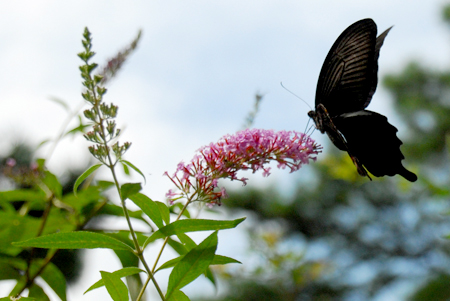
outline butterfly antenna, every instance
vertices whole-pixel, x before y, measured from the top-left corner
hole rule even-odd
[[[282,82],[280,82],[280,85],[287,91],[302,101],[312,110],[314,109],[305,101],[305,100],[300,97],[284,86]]]

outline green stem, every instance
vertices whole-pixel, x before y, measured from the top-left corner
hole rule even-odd
[[[152,269],[152,273],[154,273],[159,260],[167,243],[168,243],[169,237],[166,237],[164,241],[160,251],[156,259]],[[194,198],[195,194],[191,195],[193,196],[190,196],[186,203],[178,215],[175,221],[177,221],[179,220],[189,204],[191,203],[193,198]]]
[[[122,207],[132,238],[133,243],[135,248],[135,253],[144,266],[148,274],[155,286],[160,296],[162,301],[165,301],[165,297],[158,284],[153,274],[145,260],[143,256],[143,250],[138,242],[137,237],[132,225],[128,210],[127,211],[125,200],[122,195],[119,183],[114,169],[116,163],[114,163],[111,157],[111,153],[108,144],[106,132],[104,124],[105,118],[104,120],[99,107],[101,100],[101,98],[93,104],[93,108],[96,112],[98,120],[96,122],[100,128],[100,132],[99,134],[102,140],[103,140],[101,144],[105,147],[108,163],[108,164],[103,163],[109,168],[112,174],[115,185],[120,198]],[[97,98],[95,87],[91,87],[91,91],[95,100]],[[139,301],[143,295],[146,287],[143,287],[137,299]],[[92,79],[89,73],[90,81]]]
[[[126,205],[125,201],[123,198],[117,178],[112,162],[109,151],[109,148],[107,148],[107,155],[109,163],[109,167],[111,171],[115,185],[117,189],[121,202],[122,207],[132,238],[135,248],[135,253],[138,257],[144,266],[148,274],[155,286],[162,300],[164,301],[165,299],[164,295],[159,286],[157,282],[144,257],[143,256],[143,251],[138,242],[136,234],[133,228],[129,214]],[[143,287],[136,301],[139,301],[143,295],[145,287]],[[103,126],[102,129],[103,131]]]

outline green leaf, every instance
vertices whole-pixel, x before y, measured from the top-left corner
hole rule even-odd
[[[131,300],[136,300],[143,286],[143,283],[140,274],[133,274],[131,275],[127,275],[125,279],[126,280],[126,284],[129,289]],[[121,250],[114,250],[114,252],[119,259],[121,263],[124,268],[138,268],[140,262],[138,257],[133,253]]]
[[[74,185],[73,190],[73,191],[76,196],[78,186],[97,169],[103,165],[101,164],[97,164],[87,169],[83,174],[79,176]]]
[[[214,255],[214,257],[210,265],[222,265],[232,263],[237,263],[241,264],[241,262],[229,257],[220,255]],[[155,271],[157,271],[173,267],[174,266],[181,260],[183,259],[184,255],[182,255],[170,260],[166,262],[162,265]]]
[[[123,207],[113,204],[107,204],[103,206],[101,210],[99,210],[97,214],[100,215],[118,216],[123,217],[124,215]],[[150,225],[148,221],[144,218],[143,219],[143,214],[141,210],[136,211],[128,210],[127,208],[130,217],[135,218],[141,220]]]
[[[179,239],[188,249],[189,250],[193,248],[198,245],[189,237],[189,236],[184,233],[181,233],[177,234],[177,236]]]
[[[174,205],[170,206],[169,211],[170,209],[170,212],[175,214],[178,215],[178,212],[182,211],[184,206],[184,204],[180,203],[175,203]],[[183,211],[182,215],[190,219],[191,217],[189,210],[187,208]],[[173,209],[178,209],[178,211],[176,210]]]
[[[215,276],[212,272],[211,268],[209,267],[208,267],[204,274],[207,279],[210,280],[210,281],[214,286],[217,290],[217,285]]]
[[[139,192],[142,188],[141,183],[126,183],[121,186],[121,192],[123,200],[127,199],[130,196],[135,194]]]
[[[156,271],[157,272],[161,270],[162,270],[174,267],[184,256],[185,255],[181,255],[168,261],[161,265]]]
[[[3,201],[34,201],[45,202],[46,197],[44,192],[42,190],[36,191],[28,189],[18,189],[20,190],[4,191],[0,192],[0,200]]]
[[[241,262],[237,260],[230,257],[219,255],[215,255],[213,260],[211,264],[212,265],[221,265],[233,263],[237,263],[241,264]]]
[[[170,224],[170,211],[166,204],[162,203],[163,202],[156,201],[157,206],[158,205],[161,215],[162,218],[166,225]]]
[[[217,231],[215,231],[197,246],[187,253],[177,264],[172,271],[169,277],[169,282],[166,296],[167,300],[170,300],[171,294],[187,285],[203,274],[213,260],[217,246],[218,240],[217,235]]]
[[[190,300],[187,295],[185,295],[183,291],[178,290],[171,294],[171,296],[170,299],[166,299],[166,301],[188,301]]]
[[[35,301],[38,299],[31,297],[22,297],[21,296],[20,301]],[[9,301],[13,300],[9,297],[3,297],[5,298],[0,298],[0,301]],[[18,298],[17,300],[19,300]]]
[[[27,296],[32,297],[37,299],[35,300],[44,301],[50,301],[49,297],[47,296],[45,292],[40,286],[35,283],[33,283],[29,289],[29,295]]]
[[[85,131],[84,129],[88,128],[93,125],[89,124],[84,124],[82,119],[80,115],[78,115],[79,125],[74,128],[70,130],[64,134],[65,136],[78,133],[85,133]]]
[[[54,264],[50,262],[43,271],[40,275],[47,284],[49,285],[62,301],[66,301],[66,281],[64,275]],[[40,260],[39,264],[39,268],[43,264],[43,260]]]
[[[119,230],[119,231],[103,233],[106,235],[116,239],[128,245],[132,248],[134,247],[134,244],[131,238],[131,234],[129,230]],[[148,237],[149,236],[145,235],[141,232],[134,230],[136,231],[134,231],[137,237],[138,244],[141,245],[145,242]]]
[[[16,212],[8,212],[0,211],[0,253],[15,256],[21,252],[22,248],[15,246],[10,244],[16,241],[23,240],[32,238],[36,236],[39,228],[40,223],[39,219],[28,216],[23,216]]]
[[[54,195],[58,198],[61,198],[62,196],[62,186],[57,177],[53,174],[48,171],[45,171],[45,175],[43,179],[43,183],[48,187],[50,191],[52,191]]]
[[[83,231],[79,231],[75,232],[55,233],[34,238],[19,242],[12,243],[13,245],[23,247],[33,247],[51,249],[88,249],[101,248],[125,250],[133,251],[133,249],[124,243],[116,239],[106,235],[98,233]]]
[[[130,162],[126,160],[121,159],[120,162],[125,164],[130,167],[137,172],[144,178],[144,182],[146,183],[146,179],[143,173],[134,165]]]
[[[168,241],[168,243],[178,254],[183,255],[187,253],[191,248],[188,249],[185,245],[171,238],[169,238]],[[194,248],[196,246],[195,244]]]
[[[153,233],[147,240],[144,245],[145,246],[154,241],[158,239],[164,238],[172,235],[176,235],[180,233],[203,231],[217,230],[234,228],[243,221],[246,219],[241,217],[240,219],[232,220],[233,221],[219,220],[192,219],[179,220],[159,229],[159,230]]]
[[[130,176],[130,172],[129,167],[125,164],[121,162],[122,164],[123,170],[126,175]]]
[[[145,271],[140,269],[136,267],[125,267],[127,268],[123,268],[112,273],[114,275],[120,279],[120,278],[124,277],[129,276],[143,272],[145,273]],[[90,291],[101,287],[105,285],[103,279],[101,279],[95,283],[84,292],[84,294],[85,294]]]
[[[68,112],[70,112],[70,108],[67,103],[63,100],[57,97],[50,97],[49,100],[55,102],[55,103],[60,105]]]
[[[14,279],[19,280],[21,276],[19,272],[14,266],[7,263],[0,263],[0,272],[1,270],[0,276],[0,280],[7,280]]]
[[[158,228],[160,228],[164,226],[160,209],[159,205],[155,202],[145,195],[140,193],[139,193],[132,195],[128,198],[132,201],[153,221]]]
[[[1,194],[0,197],[0,210],[2,210],[7,213],[12,213],[16,212],[16,210],[13,205],[5,200],[1,199]]]
[[[101,180],[98,180],[97,182],[97,186],[103,191],[104,191],[110,188],[115,186],[114,182]]]
[[[102,278],[103,281],[109,294],[114,301],[129,301],[128,294],[128,290],[126,286],[119,277],[111,273],[103,271],[100,271]]]

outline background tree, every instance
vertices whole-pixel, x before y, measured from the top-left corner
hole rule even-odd
[[[378,179],[370,182],[360,177],[346,154],[338,151],[329,142],[319,162],[310,166],[315,176],[312,185],[299,183],[297,190],[291,198],[280,197],[270,189],[231,195],[226,208],[234,207],[233,211],[246,211],[257,216],[257,225],[248,234],[253,238],[252,251],[258,253],[261,259],[258,267],[221,271],[229,289],[219,300],[334,300],[338,299],[366,300],[394,294],[417,300],[448,300],[450,296],[450,243],[442,238],[450,232],[450,220],[446,214],[448,207],[450,173],[448,155],[448,140],[450,129],[450,70],[440,71],[424,66],[417,62],[410,62],[400,73],[387,75],[382,82],[393,97],[394,108],[406,126],[407,137],[403,139],[402,151],[407,159],[405,164],[419,174],[419,181],[413,185],[398,177]],[[450,26],[450,5],[444,9],[444,19]],[[304,244],[305,256],[291,246]]]

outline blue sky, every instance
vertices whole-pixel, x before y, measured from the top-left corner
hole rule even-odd
[[[0,151],[5,151],[8,142],[18,136],[36,145],[43,140],[56,136],[66,116],[66,111],[48,99],[55,97],[66,100],[73,109],[81,102],[81,79],[77,68],[81,62],[75,54],[81,51],[81,35],[85,26],[89,27],[94,39],[95,61],[101,64],[133,39],[139,28],[144,32],[139,48],[109,87],[105,100],[119,106],[118,125],[125,129],[122,140],[134,143],[126,157],[147,175],[146,194],[159,200],[172,185],[162,175],[164,171],[173,172],[180,160],[188,161],[199,147],[217,140],[223,135],[237,131],[251,107],[256,92],[266,94],[254,127],[267,129],[304,131],[308,119],[307,106],[280,87],[281,82],[313,106],[317,78],[325,56],[338,35],[348,26],[357,20],[369,17],[375,20],[380,32],[394,25],[381,50],[379,74],[399,72],[408,61],[416,59],[429,66],[443,69],[449,66],[449,31],[441,20],[441,9],[446,1],[431,0],[425,1],[395,0],[362,1],[354,0],[332,1],[118,1],[6,1],[0,4],[0,131],[5,144],[0,146]],[[49,168],[56,173],[62,173],[62,166],[77,166],[88,161],[87,142],[81,139],[63,141],[49,162]],[[379,87],[369,108],[385,115],[393,121],[396,117],[389,105],[389,95]],[[254,182],[265,186],[278,181],[295,183],[295,176],[281,170],[269,178],[255,177]],[[316,131],[313,137],[321,142],[325,139]],[[48,149],[44,148],[38,153],[45,158]],[[88,295],[75,300],[94,300]]]

